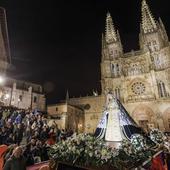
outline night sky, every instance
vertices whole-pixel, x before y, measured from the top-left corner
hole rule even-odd
[[[107,10],[111,13],[115,25],[119,30],[124,49],[126,52],[132,49],[138,49],[138,44],[139,24],[141,16],[140,8],[141,6],[141,0],[121,0],[117,1],[113,0],[72,0],[68,1],[62,0],[50,0],[46,1],[34,0],[25,0],[21,1],[17,0],[0,0],[0,6],[6,8],[11,51],[12,65],[10,69],[9,76],[23,80],[31,81],[35,83],[41,83],[46,90],[48,103],[52,103],[64,99],[67,90],[67,88],[71,97],[77,97],[81,96],[92,95],[92,90],[95,89],[100,93],[100,70],[101,48],[101,35],[105,28],[105,21]],[[170,36],[170,26],[169,19],[170,13],[168,0],[148,0],[148,3],[155,18],[161,17],[168,33]]]

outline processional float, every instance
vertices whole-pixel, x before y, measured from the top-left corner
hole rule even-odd
[[[119,100],[115,98],[113,94],[109,93],[108,93],[106,98],[106,102],[102,117],[99,123],[95,132],[95,136],[98,138],[103,139],[107,142],[109,143],[113,143],[115,148],[116,147],[119,146],[122,140],[125,139],[130,139],[133,134],[140,134],[142,133],[142,129],[138,127],[137,123],[135,122],[123,106]]]

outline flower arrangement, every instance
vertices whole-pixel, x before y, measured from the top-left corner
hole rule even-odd
[[[121,170],[125,167],[129,167],[130,170],[130,168],[139,166],[144,161],[152,156],[153,154],[146,145],[143,137],[139,135],[136,135],[132,137],[131,141],[125,140],[123,140],[121,147],[118,149],[114,149],[107,145],[107,143],[100,139],[97,139],[93,136],[86,134],[79,134],[79,135],[71,137],[64,141],[62,141],[58,143],[53,146],[52,147],[49,152],[49,155],[53,160],[65,162],[75,165],[86,167],[100,167],[108,165],[108,166],[113,167],[115,167],[111,169],[117,169]]]
[[[65,141],[62,141],[53,146],[50,151],[49,153],[50,157],[59,161],[61,160],[62,161],[68,162],[72,164],[76,164],[86,166],[101,166],[107,163],[111,163],[112,162],[112,158],[118,155],[118,150],[114,150],[106,145],[104,141],[103,140],[99,140],[94,137],[90,135],[84,134],[79,134],[79,135],[69,138]]]
[[[146,141],[144,137],[138,134],[133,134],[130,141],[126,140],[124,140],[123,139],[122,144],[119,150],[119,158],[127,162],[126,163],[124,166],[127,167],[131,168],[132,167],[137,167],[139,166],[145,161],[152,157],[155,153],[146,143]],[[131,167],[128,166],[131,165]]]
[[[141,151],[147,149],[147,146],[143,136],[139,134],[135,134],[133,135],[132,135],[131,139],[131,143],[133,147],[136,152]]]
[[[159,144],[163,143],[165,136],[164,135],[160,130],[156,129],[152,129],[150,132],[150,139],[157,144]]]
[[[166,151],[170,152],[170,144],[168,139],[163,133],[163,132],[158,129],[152,129],[150,132],[150,139],[154,142],[160,147],[164,147],[162,149],[166,150]]]

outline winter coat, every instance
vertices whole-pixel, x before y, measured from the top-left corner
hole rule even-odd
[[[13,156],[7,160],[4,166],[4,169],[2,170],[26,170],[26,162],[24,157],[22,156],[19,158],[17,158]]]

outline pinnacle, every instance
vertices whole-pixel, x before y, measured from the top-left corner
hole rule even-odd
[[[154,31],[156,28],[157,30],[157,27],[154,17],[153,17],[148,5],[146,2],[146,0],[142,0],[142,9],[141,7],[142,15],[142,27],[144,31],[144,33],[146,33]]]
[[[109,12],[107,13],[106,22],[106,40],[108,43],[117,41],[117,38],[116,31],[115,31],[113,23],[112,18]]]

